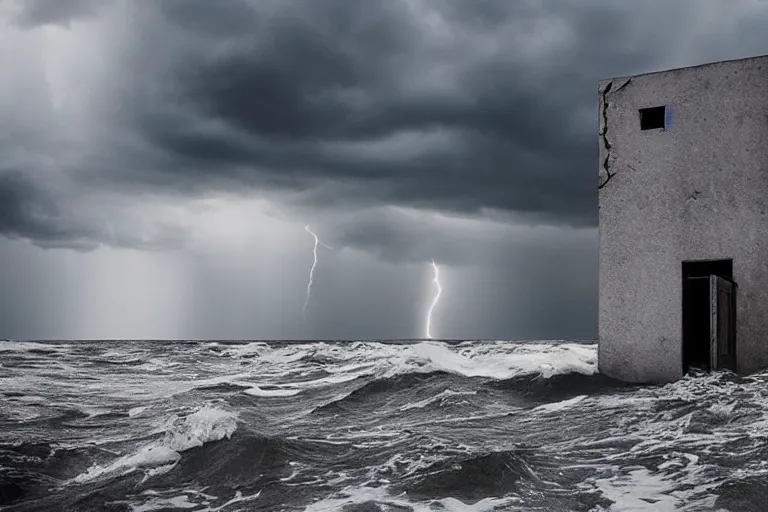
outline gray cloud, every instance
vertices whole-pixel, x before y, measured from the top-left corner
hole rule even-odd
[[[533,18],[546,21],[547,12],[527,12],[521,19],[516,11],[486,2],[482,7],[504,11],[485,15],[496,23],[488,32],[480,8],[465,28],[459,25],[466,13],[459,4],[449,4],[446,32],[460,29],[465,35],[436,45],[404,1],[372,5],[355,2],[302,2],[289,4],[229,2],[226,9],[213,11],[209,2],[168,2],[147,5],[160,10],[137,17],[135,45],[129,48],[132,65],[122,72],[161,84],[120,93],[131,115],[123,121],[169,159],[152,169],[167,173],[165,179],[176,186],[189,182],[221,186],[225,179],[260,187],[307,191],[301,201],[321,205],[346,201],[333,192],[336,186],[355,191],[348,196],[352,201],[391,203],[473,213],[484,207],[538,214],[541,222],[576,225],[595,225],[592,125],[577,126],[581,108],[591,111],[597,74],[556,66],[575,57],[569,53],[593,50],[593,44],[581,44],[576,33],[576,47],[545,67],[552,70],[540,78],[543,55],[526,56],[513,46],[504,52],[504,32],[515,31]],[[164,179],[142,175],[132,168],[129,178],[155,183]],[[500,47],[486,55],[472,45],[495,44]],[[174,52],[156,50],[162,37]],[[417,148],[430,133],[436,141]],[[220,27],[235,19],[226,33]],[[415,148],[404,148],[410,138]]]
[[[94,230],[79,223],[68,217],[59,209],[51,196],[30,181],[25,174],[19,171],[0,172],[0,233],[10,238],[22,237],[40,241],[48,247],[53,247],[62,244],[75,249],[89,250],[98,246],[94,239],[99,237]]]
[[[595,225],[595,97],[598,78],[648,70],[663,66],[665,55],[681,36],[680,18],[695,5],[684,1],[659,14],[650,7],[636,7],[636,12],[605,2],[530,4],[520,2],[428,3],[438,9],[443,28],[432,29],[404,1],[373,4],[342,0],[330,2],[230,2],[221,11],[205,1],[152,3],[154,23],[137,24],[137,45],[131,50],[136,67],[125,70],[132,75],[160,79],[159,97],[134,92],[131,125],[151,144],[185,163],[185,176],[174,175],[174,184],[185,180],[213,182],[224,178],[251,186],[306,191],[300,200],[320,206],[352,201],[427,207],[473,214],[485,207],[533,215],[539,222],[580,226]],[[151,57],[162,36],[167,36],[178,53]],[[442,140],[410,151],[404,147],[409,137],[418,146],[429,133]],[[336,186],[353,193],[345,195],[334,193]]]
[[[163,108],[140,97],[133,125],[148,137],[149,142],[185,160],[209,163],[198,168],[208,180],[214,172],[255,185],[308,190],[301,200],[321,204],[345,200],[332,193],[335,183],[354,189],[353,199],[475,213],[484,208],[540,213],[544,222],[578,225],[595,225],[593,145],[588,126],[574,131],[573,115],[594,99],[592,77],[562,88],[557,72],[539,82],[530,78],[531,69],[542,64],[536,59],[508,59],[501,49],[477,59],[470,45],[489,41],[489,37],[473,32],[481,26],[465,28],[465,39],[434,46],[404,1],[376,5],[339,1],[291,3],[291,8],[258,10],[255,3],[240,2],[240,19],[251,19],[260,30],[243,23],[222,37],[215,29],[205,34],[217,42],[189,43],[198,57],[191,60],[180,51],[164,78],[175,108]],[[163,16],[180,42],[196,39],[200,20],[209,17],[209,4],[184,2],[183,15],[175,2],[161,3]],[[441,143],[428,144],[403,156],[403,145],[410,137],[417,146],[425,134],[448,134]],[[522,25],[511,9],[503,9],[506,31]],[[454,30],[465,12],[453,4],[454,18],[445,30]],[[375,149],[399,137],[402,145],[391,144],[390,152]],[[143,68],[130,73],[153,77],[155,68]],[[470,46],[465,55],[453,55],[463,43]],[[152,58],[139,61],[151,67]]]
[[[115,66],[103,97],[93,99],[106,136],[92,155],[71,172],[77,180],[121,190],[162,189],[171,193],[198,194],[208,190],[265,189],[284,193],[305,208],[332,208],[395,204],[480,216],[494,209],[526,223],[583,227],[596,225],[595,119],[597,79],[696,62],[682,54],[673,55],[669,48],[690,49],[698,33],[679,22],[684,19],[694,25],[700,4],[689,0],[673,3],[617,4],[600,0],[538,4],[485,0],[469,4],[459,1],[366,3],[348,0],[290,2],[230,0],[223,4],[199,0],[166,0],[158,2],[125,3],[127,11],[112,16],[121,24],[121,39],[104,50]],[[31,2],[22,14],[29,24],[79,16],[92,11],[84,2]],[[721,43],[715,58],[740,56],[762,42],[766,36],[715,34]],[[735,23],[749,27],[748,2],[737,3],[745,10]]]
[[[454,218],[441,218],[384,208],[372,208],[367,210],[359,211],[354,216],[339,216],[323,225],[323,239],[334,247],[354,247],[374,255],[383,261],[394,263],[402,262],[419,263],[435,258],[451,267],[478,266],[500,269],[510,268],[513,255],[515,260],[550,258],[556,259],[562,255],[580,253],[582,262],[596,255],[597,237],[595,229],[575,229],[560,227],[537,228],[516,227],[499,223],[471,221]]]
[[[200,256],[190,250],[163,267],[164,255],[131,255],[147,267],[143,291],[153,295],[154,277],[178,268],[186,306],[178,306],[190,336],[393,337],[418,334],[423,320],[425,261],[435,257],[445,268],[447,289],[439,324],[444,334],[462,337],[588,337],[594,333],[597,260],[596,228],[597,81],[603,78],[765,53],[768,3],[760,0],[654,0],[618,3],[611,0],[528,2],[497,0],[394,0],[376,3],[356,0],[158,0],[154,1],[0,0],[3,13],[12,12],[17,31],[0,32],[0,156],[0,237],[28,239],[39,247],[86,251],[102,245],[148,249],[184,248],[189,232],[154,212],[159,203],[196,207],[188,199],[237,195],[268,200],[291,215],[281,226],[311,224],[338,253],[324,253],[308,323],[298,325],[310,249],[238,247],[244,262],[235,272],[211,235],[210,261],[180,264]],[[47,334],[62,328],[53,319],[57,304],[30,291],[22,303],[0,307],[0,316],[14,333],[35,332],[19,313],[47,300]],[[40,41],[23,39],[41,25],[70,28],[65,58],[45,68]],[[25,244],[0,240],[16,269],[36,252]],[[95,251],[77,261],[101,261],[108,276],[118,252]],[[38,268],[55,264],[58,252],[36,251]],[[2,278],[23,286],[8,266]],[[56,68],[68,70],[63,84],[55,80]],[[45,29],[44,37],[62,37],[63,31]],[[290,233],[281,244],[288,246],[302,234]],[[83,262],[82,279],[92,275]]]
[[[186,241],[186,232],[181,226],[161,222],[155,223],[150,227],[137,225],[132,219],[122,219],[113,223],[86,211],[78,211],[76,206],[61,197],[61,193],[31,179],[28,173],[16,170],[0,172],[0,234],[10,239],[27,238],[41,248],[67,248],[79,251],[91,251],[103,245],[149,250],[179,249]]]
[[[21,26],[32,27],[39,25],[54,24],[68,26],[73,21],[90,18],[96,15],[100,8],[106,2],[112,0],[25,0],[18,3],[19,10],[16,14],[16,20]]]

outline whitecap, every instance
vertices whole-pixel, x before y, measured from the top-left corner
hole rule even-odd
[[[148,409],[148,406],[139,406],[141,407],[136,407],[132,408],[128,411],[128,415],[129,417],[133,417],[137,416],[141,414],[146,410]]]
[[[295,396],[303,391],[300,389],[263,389],[258,386],[255,386],[249,389],[245,390],[244,389],[244,393],[254,396],[261,397],[286,397]]]
[[[639,468],[608,478],[595,479],[590,482],[601,492],[603,496],[614,502],[608,510],[612,512],[673,512],[703,510],[713,510],[717,496],[708,491],[718,486],[721,482],[711,482],[699,485],[692,485],[690,489],[682,490],[672,481],[668,480],[664,475],[651,473],[647,468]]]
[[[532,412],[544,412],[549,413],[558,412],[571,407],[586,399],[588,395],[580,395],[569,399],[568,399],[553,403],[550,403],[538,406],[532,409]]]
[[[135,453],[121,457],[110,464],[102,466],[98,465],[91,466],[86,472],[74,477],[73,482],[78,483],[83,483],[91,481],[98,478],[103,475],[121,472],[128,473],[141,468],[149,468],[161,466],[166,466],[171,463],[176,463],[181,457],[181,455],[167,446],[159,445],[149,445],[143,447]]]
[[[172,423],[172,427],[166,434],[164,443],[179,452],[200,446],[207,442],[219,441],[225,438],[230,438],[237,428],[237,416],[230,412],[207,405],[198,409],[190,415],[175,418]]]
[[[431,342],[422,342],[413,347],[413,352],[427,364],[425,369],[433,371],[444,371],[468,377],[480,377],[503,380],[523,375],[540,375],[546,379],[554,375],[575,372],[591,375],[597,372],[597,352],[596,345],[584,345],[572,343],[554,344],[511,343],[507,350],[485,352],[466,350],[461,354],[453,351],[447,345]]]
[[[232,436],[237,427],[236,415],[215,407],[206,405],[185,416],[174,415],[166,421],[168,428],[163,439],[141,447],[133,453],[125,455],[106,465],[93,465],[85,472],[72,479],[73,484],[89,482],[102,476],[117,473],[127,474],[137,470],[145,470],[146,478],[170,471],[181,458],[181,452],[200,446],[208,442],[218,441]]]

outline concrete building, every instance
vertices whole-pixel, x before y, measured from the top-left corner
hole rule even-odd
[[[768,56],[764,56],[600,81],[599,86],[599,236],[600,240],[599,305],[599,370],[608,376],[630,382],[647,383],[669,382],[681,378],[690,368],[729,369],[746,374],[768,366]]]

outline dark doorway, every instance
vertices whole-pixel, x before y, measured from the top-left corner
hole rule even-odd
[[[733,264],[731,259],[721,260],[686,261],[682,262],[683,296],[683,333],[683,370],[685,374],[693,368],[708,371],[727,368],[735,370],[735,285],[733,281]]]

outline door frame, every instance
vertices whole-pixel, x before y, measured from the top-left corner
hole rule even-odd
[[[708,259],[687,259],[681,260],[680,300],[679,304],[681,317],[680,328],[681,357],[680,362],[683,374],[689,373],[692,354],[697,351],[704,351],[704,347],[695,342],[698,340],[692,338],[691,326],[694,325],[695,320],[690,311],[686,311],[687,300],[692,298],[688,284],[701,279],[709,280],[709,275],[716,275],[729,281],[736,285],[734,278],[734,258],[712,258]],[[715,371],[711,366],[711,340],[701,339],[700,343],[706,343],[706,353],[699,352],[699,356],[707,358],[699,361],[708,365],[710,371]],[[701,331],[702,336],[710,337],[709,321],[707,321],[706,334]],[[734,334],[734,368],[736,367],[735,348],[737,341]],[[734,304],[733,319],[736,327],[736,313]],[[696,328],[704,331],[704,326],[700,325]],[[733,292],[734,300],[737,292]],[[702,300],[705,298],[697,294]],[[706,314],[702,310],[700,314]],[[698,345],[700,349],[694,349]],[[712,308],[707,306],[707,310]]]

